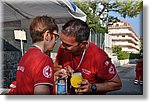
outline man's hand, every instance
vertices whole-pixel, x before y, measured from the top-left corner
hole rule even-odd
[[[77,92],[82,93],[89,93],[91,89],[91,85],[87,79],[83,79],[83,81],[78,83],[80,85],[81,85],[77,90]]]
[[[74,71],[68,64],[65,68],[67,72],[67,75],[70,76],[71,76]]]
[[[54,73],[54,81],[55,81],[60,78],[67,78],[67,70],[65,69],[61,69],[57,71]]]
[[[54,76],[55,80],[54,78],[55,82],[58,78],[68,78],[70,75],[71,77],[71,75],[74,71],[70,66],[66,66],[65,68],[59,70],[54,73]]]

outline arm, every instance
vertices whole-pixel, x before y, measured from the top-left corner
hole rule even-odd
[[[54,65],[54,72],[55,72],[63,68],[63,66],[62,65],[58,65],[58,64],[55,60]]]
[[[37,95],[49,95],[50,93],[50,87],[51,86],[47,85],[41,84],[43,85],[38,85],[34,87],[34,94]]]
[[[122,85],[121,81],[118,75],[119,74],[116,74],[113,79],[106,81],[103,83],[95,83],[95,84],[97,87],[97,92],[107,92],[121,89]]]
[[[118,75],[119,74],[116,74],[113,79],[106,81],[102,83],[92,83],[95,84],[97,88],[96,92],[93,93],[103,93],[107,92],[121,89],[122,85],[121,81]],[[78,92],[88,93],[91,92],[91,86],[92,84],[88,82],[89,81],[84,79],[81,83],[79,83],[81,86],[79,90],[78,88]]]

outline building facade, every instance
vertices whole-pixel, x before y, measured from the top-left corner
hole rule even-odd
[[[118,21],[120,22],[115,22],[108,26],[108,34],[111,35],[112,39],[112,46],[119,46],[123,49],[121,50],[124,51],[131,53],[139,53],[140,49],[140,40],[139,38],[134,31],[128,22],[122,21]]]

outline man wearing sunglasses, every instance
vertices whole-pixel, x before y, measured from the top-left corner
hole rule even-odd
[[[36,16],[31,23],[30,28],[30,32],[33,44],[26,52],[22,57],[18,65],[16,77],[16,84],[17,82],[16,89],[16,94],[23,95],[43,94],[51,94],[51,90],[49,90],[53,87],[54,83],[54,68],[52,60],[49,56],[46,55],[47,51],[51,51],[56,43],[56,39],[58,38],[58,27],[55,22],[53,18],[46,16]]]
[[[87,94],[106,94],[106,92],[112,91],[116,90],[121,89],[122,85],[121,81],[118,75],[114,65],[112,64],[111,60],[105,52],[101,49],[91,42],[88,41],[90,30],[87,24],[84,22],[78,19],[74,19],[66,23],[62,28],[61,34],[60,35],[60,39],[62,42],[58,50],[55,63],[54,65],[55,69],[55,75],[56,79],[62,77],[69,77],[72,73],[79,72],[82,74],[83,80],[77,84],[81,86],[79,88],[75,89],[74,88],[69,86],[68,89],[68,94],[80,94],[78,93]],[[63,70],[65,69],[67,71],[62,71],[63,68]]]

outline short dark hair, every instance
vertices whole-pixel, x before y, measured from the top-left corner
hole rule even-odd
[[[55,20],[51,17],[45,16],[38,16],[34,18],[30,25],[30,32],[33,44],[34,43],[39,41],[43,41],[43,34],[48,30],[49,30],[51,34],[54,30],[57,30],[58,32],[58,27],[56,23],[55,24]]]
[[[62,28],[62,33],[65,35],[70,36],[74,36],[76,39],[76,41],[81,43],[82,41],[86,40],[87,41],[89,37],[90,33],[90,29],[87,24],[87,23],[79,19],[75,19],[68,21]]]

